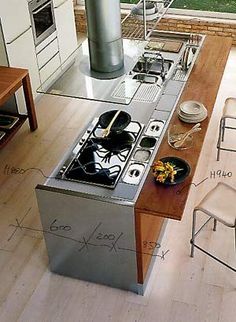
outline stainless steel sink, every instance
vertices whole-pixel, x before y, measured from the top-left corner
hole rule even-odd
[[[148,61],[139,60],[136,64],[133,69],[133,72],[142,73],[147,73],[149,72],[152,65],[152,62]]]
[[[121,97],[127,97],[127,93],[129,93],[129,97],[136,101],[146,103],[152,103],[156,101],[161,92],[162,87],[164,82],[171,75],[174,65],[174,61],[169,59],[165,59],[160,53],[154,53],[144,52],[139,58],[135,65],[129,73],[125,75],[121,82],[118,85],[112,95],[116,98],[118,94],[120,98]],[[124,88],[124,84],[128,85]]]
[[[159,75],[165,78],[168,76],[172,66],[174,65],[174,61],[168,59],[158,58],[146,58],[142,56],[139,60],[134,67],[132,71],[138,73],[150,74],[155,75]]]
[[[161,60],[156,60],[158,61],[153,62],[149,71],[150,74],[160,75],[161,69]],[[172,66],[173,66],[174,62],[171,60],[164,59],[164,70],[165,76],[167,76],[169,72],[170,71]]]
[[[152,84],[156,84],[160,86],[163,82],[162,78],[159,76],[143,73],[138,73],[134,75],[132,79],[134,79],[141,82],[141,83]]]

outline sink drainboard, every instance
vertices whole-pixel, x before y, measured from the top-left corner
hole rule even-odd
[[[147,103],[150,103],[155,102],[160,91],[160,87],[158,85],[152,84],[141,84],[141,85],[138,90],[133,99],[135,101]]]
[[[112,95],[113,97],[121,99],[132,99],[132,97],[134,101],[146,103],[150,103],[155,102],[160,91],[160,87],[156,84],[147,84],[143,83],[141,84],[135,80],[131,79],[127,79],[127,80],[121,82],[115,89]]]
[[[123,99],[132,99],[140,85],[140,83],[131,79],[127,79],[123,81],[117,86],[112,94],[113,97]]]

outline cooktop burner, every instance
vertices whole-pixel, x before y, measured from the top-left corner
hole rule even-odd
[[[110,188],[114,188],[120,177],[141,132],[143,127],[140,123],[133,121],[120,133],[116,134],[112,134],[106,138],[102,138],[103,130],[98,123],[97,117],[88,128],[81,139],[76,145],[68,159],[66,161],[56,177],[58,179],[80,182],[104,186]]]

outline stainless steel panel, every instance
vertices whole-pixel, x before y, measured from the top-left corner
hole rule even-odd
[[[133,208],[121,205],[116,205],[106,202],[88,199],[73,195],[57,192],[44,191],[42,186],[38,186],[36,190],[41,219],[47,248],[49,257],[50,269],[56,273],[80,279],[137,292],[137,278],[135,236],[135,225]]]
[[[180,81],[170,80],[169,80],[165,89],[164,92],[167,95],[174,95],[178,96],[178,95],[182,89],[184,85],[184,83]]]
[[[177,96],[173,95],[163,95],[158,103],[156,107],[157,110],[165,111],[169,111],[170,112],[173,108],[177,100]]]
[[[98,72],[112,72],[121,69],[124,64],[124,58],[122,37],[121,28],[120,0],[85,0],[87,20],[88,37],[90,56],[90,64],[92,69]]]
[[[145,291],[147,287],[148,282],[150,278],[150,276],[152,272],[153,267],[157,259],[158,260],[162,260],[156,256],[152,256],[151,260],[146,276],[143,284],[138,284],[138,294],[140,295],[144,295]],[[166,227],[168,223],[168,219],[165,219],[165,220],[161,229],[158,240],[156,242],[160,244],[161,244],[166,228]],[[158,255],[158,249],[159,251],[158,247],[154,252],[153,254],[156,255]]]
[[[152,115],[152,119],[164,120],[168,120],[169,116],[170,116],[170,112],[166,111],[164,111],[154,110],[154,111]]]

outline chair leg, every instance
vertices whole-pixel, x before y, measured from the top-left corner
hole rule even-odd
[[[192,232],[191,247],[191,252],[190,256],[193,257],[194,257],[194,250],[195,236],[196,220],[196,210],[193,211],[193,217],[192,228]]]
[[[216,231],[217,224],[217,220],[215,218],[214,221],[213,231]]]
[[[219,129],[219,135],[217,145],[217,150],[218,148],[217,155],[217,161],[219,161],[220,155],[221,142],[222,134],[222,129],[223,119],[221,118]]]
[[[235,253],[236,251],[236,223],[235,225]]]
[[[223,142],[224,141],[225,133],[226,120],[224,117],[222,124],[222,136],[221,141]]]

